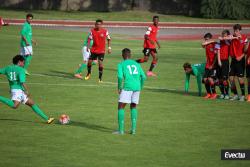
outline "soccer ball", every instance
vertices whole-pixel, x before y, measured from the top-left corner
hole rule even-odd
[[[64,125],[69,123],[70,121],[70,119],[68,115],[64,114],[62,114],[59,118],[59,120],[60,124]]]

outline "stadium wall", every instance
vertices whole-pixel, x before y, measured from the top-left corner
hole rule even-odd
[[[17,9],[30,10],[51,10],[74,11],[90,11],[105,12],[114,11],[135,10],[146,10],[166,14],[176,14],[195,15],[199,14],[200,8],[200,1],[190,0],[0,0],[0,7],[3,8]]]

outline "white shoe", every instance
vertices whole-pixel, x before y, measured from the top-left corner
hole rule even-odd
[[[241,96],[239,99],[239,101],[243,101],[241,102],[245,101],[245,96]]]
[[[112,132],[112,134],[119,135],[123,135],[124,133],[125,132],[121,132],[117,130],[117,131]]]
[[[225,97],[222,93],[219,97],[219,99],[224,99]]]
[[[225,95],[224,98],[225,100],[229,100],[230,99],[229,95]]]
[[[235,95],[231,97],[230,100],[234,101],[235,100],[239,100],[239,96],[237,95]]]

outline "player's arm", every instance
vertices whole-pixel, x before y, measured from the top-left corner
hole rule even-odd
[[[232,35],[229,35],[225,37],[221,37],[221,36],[217,38],[220,40],[229,40],[238,39],[242,37],[240,36],[238,36],[236,37]]]
[[[5,74],[5,68],[0,68],[0,74]]]
[[[109,55],[111,52],[111,38],[108,31],[107,32],[106,37],[107,37],[108,51]]]
[[[150,41],[151,44],[155,44],[155,42],[151,39],[149,37],[150,33],[151,35],[152,28],[150,27],[149,26],[144,36],[145,39]]]
[[[118,66],[117,76],[118,80],[118,91],[119,95],[122,89],[123,74],[123,70],[121,65],[119,63]]]
[[[30,45],[27,40],[25,36],[26,36],[27,32],[27,29],[24,25],[20,33],[21,35],[22,40],[24,40],[27,47],[28,46]]]
[[[184,87],[185,93],[188,93],[189,89],[190,75],[191,74],[186,74],[185,81],[185,89]]]
[[[219,66],[221,67],[222,65],[221,60],[220,56],[221,58],[220,53],[220,44],[216,44],[215,47],[215,48],[217,52],[217,61]]]
[[[201,96],[202,88],[202,77],[200,73],[196,76],[197,81],[198,91],[198,95]]]
[[[158,40],[156,40],[156,44],[157,44],[159,50],[161,47],[161,46]]]
[[[87,50],[88,50],[92,47],[90,46],[91,44],[91,40],[93,40],[93,36],[91,32],[90,32],[87,38]]]
[[[206,45],[216,42],[213,40],[203,40],[202,43],[202,47],[205,47]]]
[[[146,80],[146,76],[144,72],[140,66],[139,67],[141,79],[141,89],[143,89],[145,80]]]
[[[29,96],[28,88],[25,82],[26,82],[26,76],[24,70],[21,72],[20,71],[18,78],[19,76],[20,84],[21,82],[23,89],[24,87],[24,91],[27,96]]]

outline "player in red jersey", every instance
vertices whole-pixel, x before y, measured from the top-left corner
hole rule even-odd
[[[248,83],[248,92],[247,101],[250,102],[250,41],[248,40],[247,44],[246,44],[244,49],[246,56],[246,75]]]
[[[99,83],[103,82],[102,81],[103,67],[103,62],[105,53],[106,41],[107,39],[108,47],[108,52],[110,55],[111,51],[111,39],[108,31],[102,27],[103,25],[103,21],[101,20],[96,20],[95,25],[96,26],[92,29],[91,30],[88,41],[87,49],[89,49],[90,47],[90,40],[93,40],[93,44],[91,48],[90,51],[91,51],[91,55],[88,61],[88,72],[85,78],[85,80],[88,80],[90,78],[91,72],[92,61],[98,59],[99,69]]]
[[[228,40],[222,39],[227,37],[230,35],[230,31],[228,30],[223,30],[222,32],[222,36],[218,38],[220,39],[218,43],[217,45],[216,43],[216,48],[218,49],[217,54],[217,59],[218,65],[217,72],[217,76],[219,80],[219,87],[221,92],[220,99],[229,99],[229,93],[228,95],[229,89],[229,84],[228,80],[229,70],[229,53],[230,41]]]
[[[204,47],[206,51],[206,61],[205,72],[203,78],[203,82],[204,82],[207,93],[207,94],[204,98],[216,99],[217,97],[216,91],[215,88],[216,69],[216,51],[215,47],[216,43],[212,40],[212,34],[210,33],[208,33],[204,35],[204,42],[202,43],[202,47]]]
[[[144,57],[142,58],[137,60],[138,63],[143,63],[148,61],[150,55],[151,55],[153,59],[150,67],[148,71],[147,72],[147,76],[155,76],[157,75],[152,72],[153,69],[156,65],[158,60],[157,56],[156,43],[158,47],[159,50],[160,48],[160,44],[157,39],[157,34],[159,30],[158,23],[159,25],[159,16],[154,16],[153,19],[153,25],[149,26],[144,37],[144,51],[143,49]]]
[[[247,40],[246,36],[241,34],[241,29],[242,31],[241,25],[237,24],[236,24],[233,26],[234,32],[233,36],[231,36],[223,39],[230,39],[231,41],[229,52],[229,54],[231,57],[232,58],[230,67],[229,76],[230,81],[231,85],[231,90],[234,94],[231,99],[232,100],[236,100],[245,101],[245,86],[244,82],[245,66],[245,60],[244,47],[246,44]],[[236,78],[238,78],[238,80],[240,87],[242,95],[240,98],[238,95],[237,90],[235,82]]]

